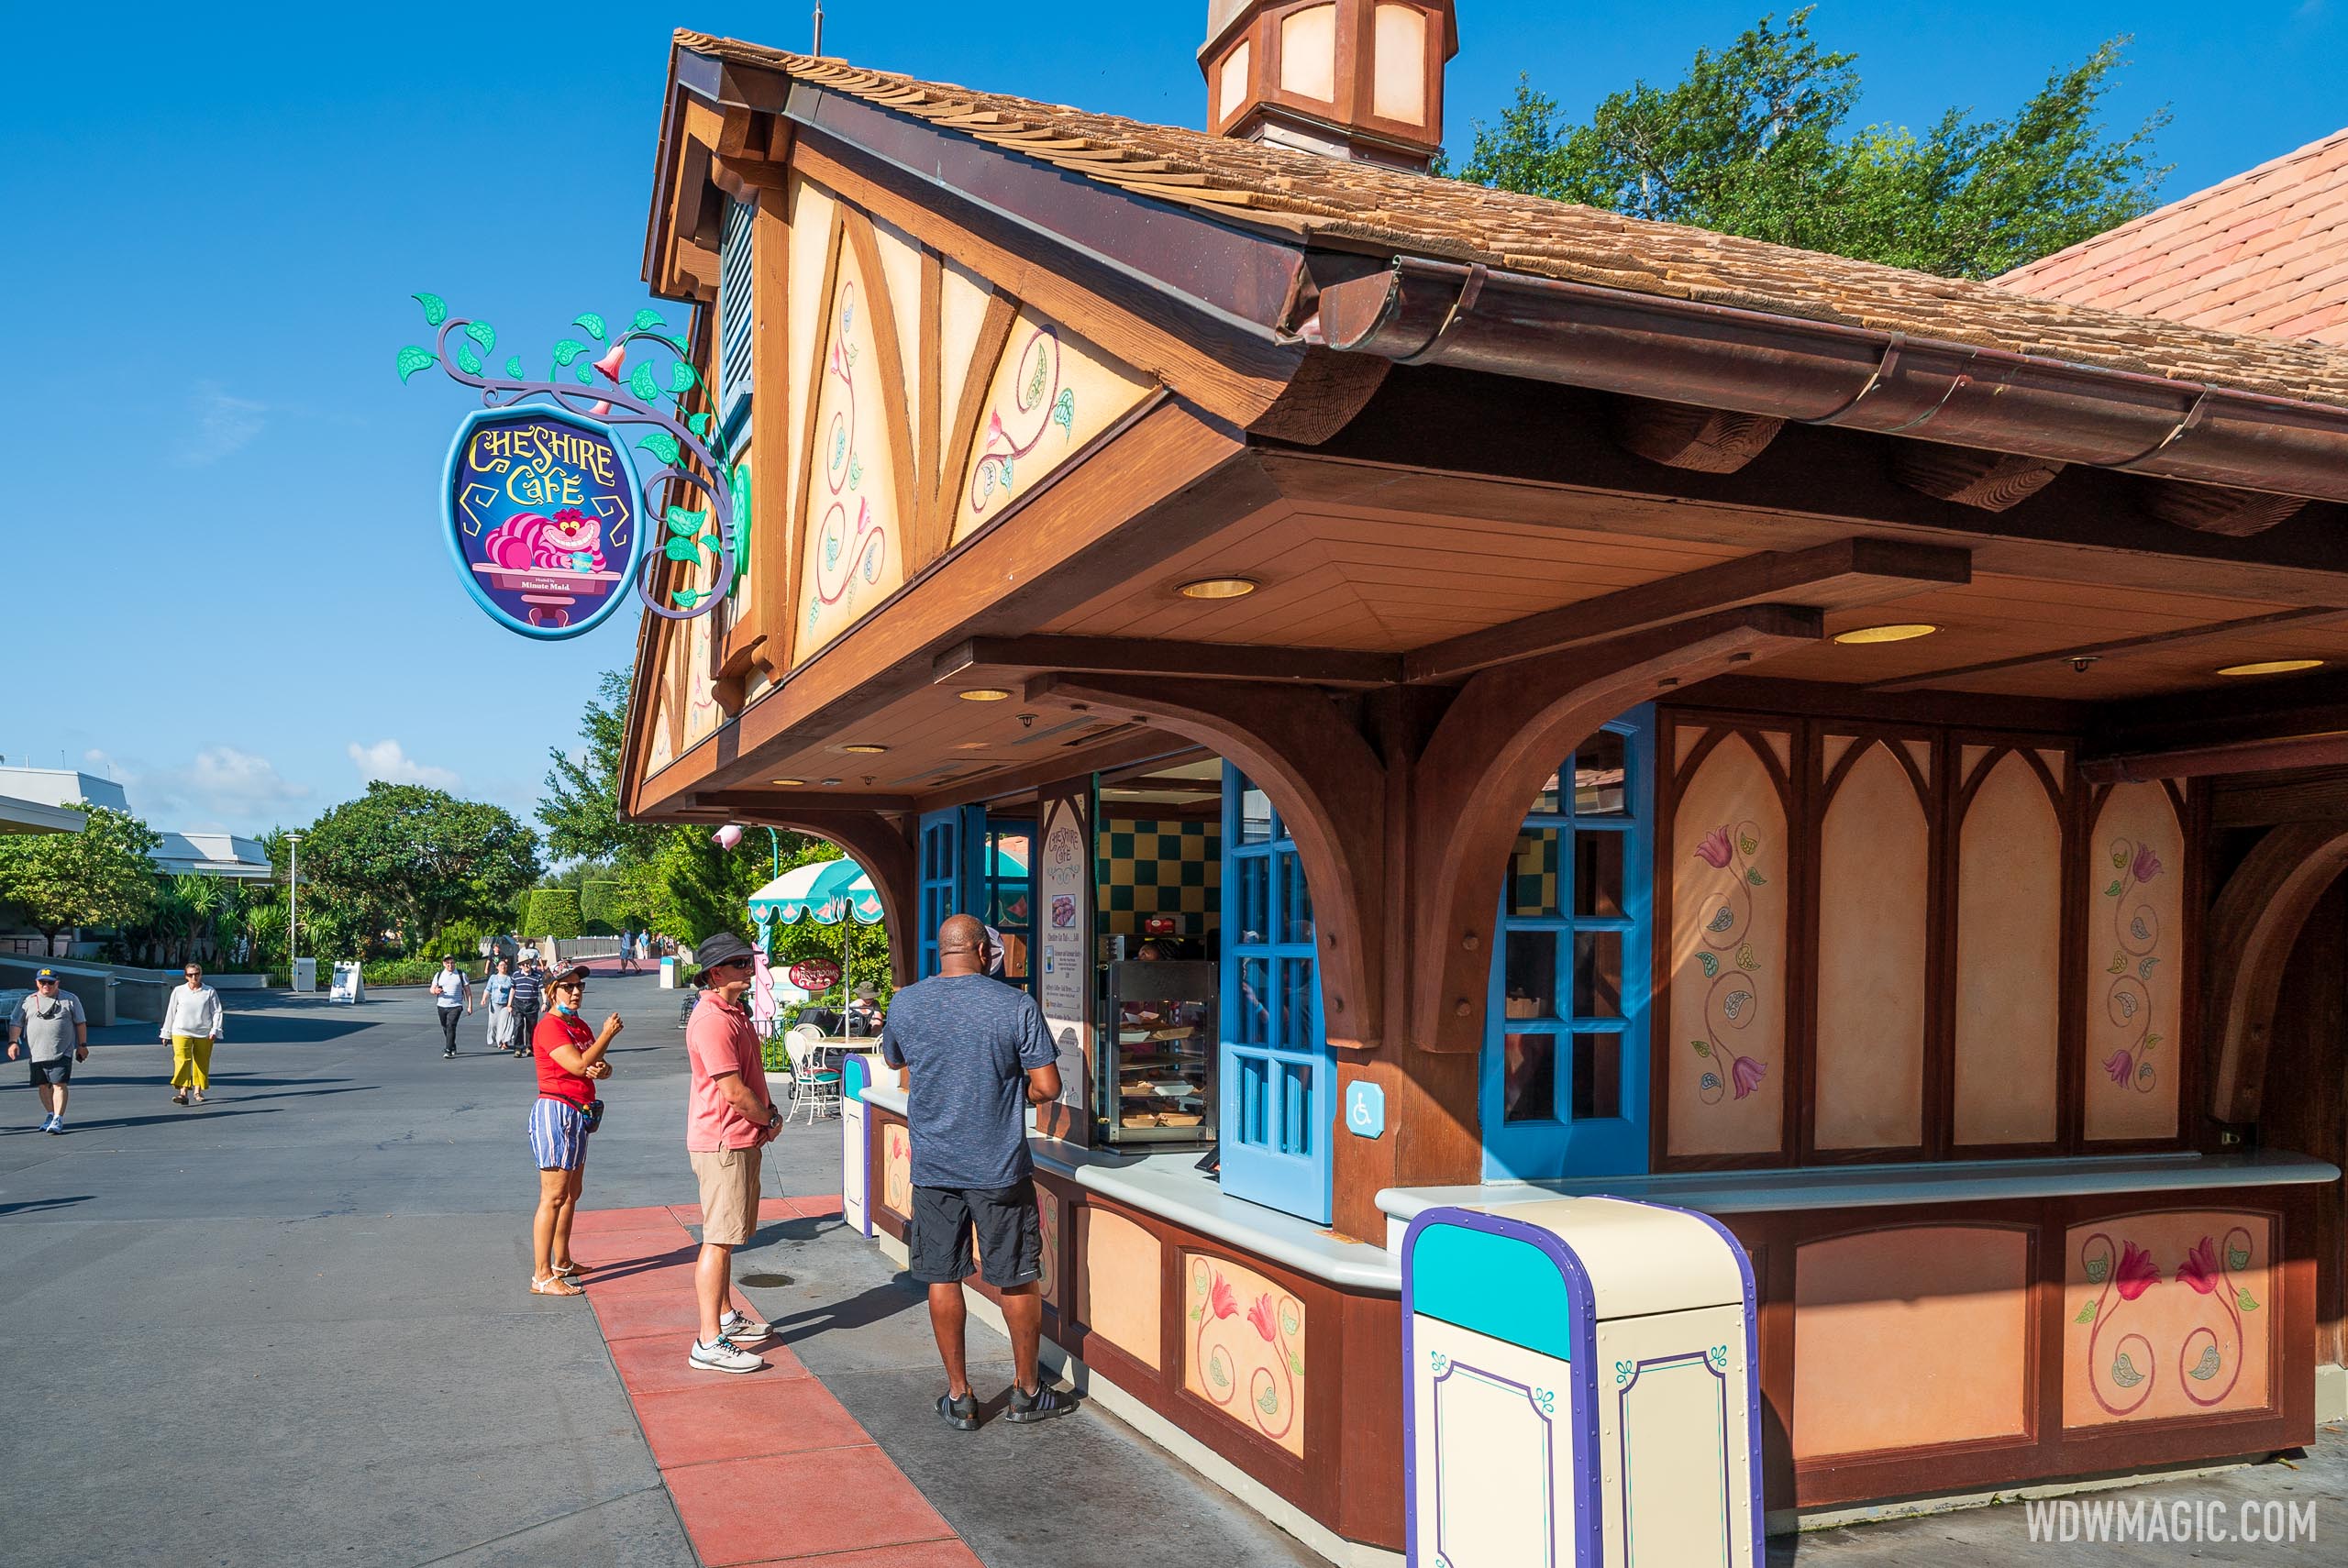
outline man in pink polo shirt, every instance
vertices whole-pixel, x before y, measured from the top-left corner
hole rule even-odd
[[[775,1136],[782,1119],[768,1094],[761,1045],[744,999],[755,975],[755,951],[732,933],[719,933],[695,945],[702,991],[685,1032],[690,1066],[687,1149],[701,1190],[702,1242],[694,1274],[700,1321],[689,1364],[696,1369],[732,1373],[751,1373],[768,1364],[743,1347],[771,1337],[771,1327],[735,1307],[729,1295],[732,1250],[750,1241],[759,1220],[761,1146]]]

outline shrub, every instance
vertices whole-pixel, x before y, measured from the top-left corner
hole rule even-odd
[[[575,938],[582,934],[579,897],[576,889],[543,888],[531,893],[525,926],[525,934],[535,937]]]

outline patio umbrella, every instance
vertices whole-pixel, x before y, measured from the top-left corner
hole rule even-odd
[[[810,918],[818,924],[834,925],[851,919],[866,925],[882,922],[881,902],[867,874],[854,860],[845,858],[808,864],[789,869],[750,896],[748,906],[762,923],[772,919],[791,925]]]

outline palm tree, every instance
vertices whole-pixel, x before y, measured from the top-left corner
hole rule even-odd
[[[184,913],[179,960],[183,966],[190,960],[199,943],[207,937],[223,906],[222,884],[217,879],[191,873],[183,873],[171,878],[170,896]]]

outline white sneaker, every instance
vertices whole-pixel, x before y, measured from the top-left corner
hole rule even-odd
[[[728,1312],[720,1321],[720,1338],[738,1345],[762,1342],[772,1337],[774,1331],[770,1323],[750,1318],[737,1309]]]
[[[713,1343],[705,1344],[696,1340],[690,1354],[689,1364],[695,1369],[744,1375],[760,1369],[766,1364],[760,1358],[738,1348],[724,1334]]]

